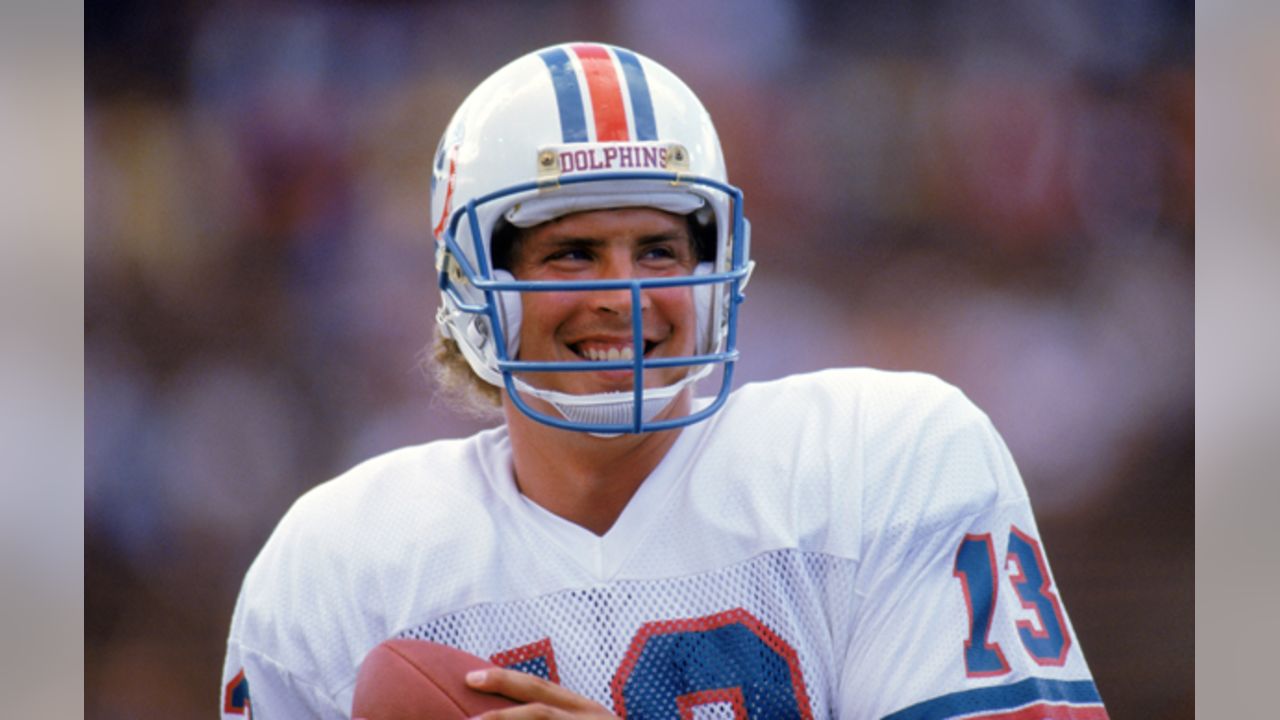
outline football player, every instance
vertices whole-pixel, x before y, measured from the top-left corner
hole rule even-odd
[[[435,154],[431,209],[440,291],[436,358],[444,374],[502,410],[502,425],[467,438],[409,447],[375,458],[308,492],[287,513],[248,572],[230,628],[221,702],[225,716],[346,718],[360,660],[388,638],[421,638],[460,648],[503,666],[468,680],[475,687],[525,704],[491,717],[988,718],[1106,718],[1105,711],[1055,585],[1019,473],[993,424],[958,390],[929,375],[839,368],[731,389],[739,313],[753,266],[742,193],[729,183],[713,121],[691,89],[658,62],[603,43],[574,43],[539,50],[502,67],[470,93],[449,124]],[[705,377],[711,391],[696,396],[694,383]]]

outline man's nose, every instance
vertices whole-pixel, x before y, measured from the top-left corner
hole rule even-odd
[[[630,316],[633,300],[633,290],[629,287],[594,290],[592,300],[597,310]],[[603,264],[600,280],[630,280],[637,277],[630,259],[608,258]],[[642,313],[650,308],[651,302],[647,292],[639,292]]]

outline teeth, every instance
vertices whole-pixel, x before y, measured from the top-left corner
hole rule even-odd
[[[620,347],[615,346],[607,349],[593,348],[584,348],[582,353],[588,360],[595,361],[607,361],[630,360],[634,358],[633,348],[629,345]]]

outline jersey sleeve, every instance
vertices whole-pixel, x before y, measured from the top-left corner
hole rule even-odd
[[[344,692],[353,679],[356,660],[368,649],[361,644],[367,620],[359,605],[359,588],[370,583],[350,573],[340,551],[351,543],[350,526],[333,508],[352,502],[351,493],[328,482],[303,495],[286,513],[246,573],[231,620],[221,684],[220,710],[224,720],[235,718],[348,718],[351,697]]]
[[[295,676],[275,662],[258,653],[246,650],[233,641],[228,643],[227,654],[224,662],[223,679],[219,707],[223,720],[243,720],[304,717],[337,720],[349,717],[347,712],[336,704],[321,691]]]
[[[841,718],[884,718],[888,720],[929,720],[954,717],[1015,720],[1034,717],[1087,720],[1107,717],[1054,582],[1021,478],[1005,445],[986,417],[956,390],[923,421],[919,435],[869,461],[868,471],[880,480],[864,497],[863,565],[859,575],[854,626],[841,672],[838,699]]]

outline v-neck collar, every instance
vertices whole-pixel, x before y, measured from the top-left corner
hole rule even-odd
[[[509,438],[504,435],[490,459],[486,474],[496,493],[506,501],[523,526],[538,534],[551,540],[559,551],[570,558],[596,581],[603,582],[615,578],[629,557],[638,548],[661,511],[671,500],[672,495],[687,478],[686,467],[708,423],[698,423],[682,428],[674,443],[653,471],[641,484],[613,525],[604,535],[600,535],[555,514],[520,493],[515,483]]]

